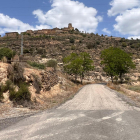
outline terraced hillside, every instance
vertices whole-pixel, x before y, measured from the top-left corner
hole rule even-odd
[[[140,75],[137,73],[140,73],[140,59],[139,61],[140,55],[140,40],[129,40],[122,38],[104,36],[100,36],[97,34],[90,33],[92,34],[81,33],[77,31],[71,31],[68,33],[64,33],[52,35],[45,35],[43,34],[39,36],[32,36],[29,34],[24,35],[24,54],[26,59],[34,61],[39,61],[44,58],[52,58],[57,59],[58,63],[58,64],[62,63],[62,58],[73,52],[78,52],[76,53],[83,52],[88,52],[93,60],[94,60],[95,70],[95,71],[88,75],[89,77],[87,78],[92,79],[94,76],[94,79],[101,80],[105,80],[106,76],[102,69],[102,67],[100,64],[100,57],[101,51],[111,46],[118,47],[124,50],[128,53],[132,53],[133,55],[133,60],[136,61],[137,65],[137,69],[133,70],[129,76],[134,80],[138,79]],[[20,54],[21,39],[19,37],[15,38],[5,37],[1,37],[0,40],[0,47],[6,47],[10,48],[14,50],[19,54]]]

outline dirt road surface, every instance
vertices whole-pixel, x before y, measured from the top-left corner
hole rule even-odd
[[[64,104],[57,108],[52,110],[42,112],[26,118],[0,131],[0,140],[140,140],[140,109],[136,107],[130,105],[126,102],[121,99],[123,98],[118,97],[117,93],[112,90],[108,89],[105,85],[97,84],[89,85],[83,87],[76,95],[73,99],[68,101]]]

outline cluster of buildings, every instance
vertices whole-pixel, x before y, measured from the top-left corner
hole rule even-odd
[[[58,27],[51,29],[46,29],[31,31],[33,30],[27,30],[26,32],[22,32],[22,34],[34,36],[45,35],[52,35],[62,33],[68,32],[72,30],[74,30],[74,26],[73,28],[71,22],[70,24],[69,22],[68,27],[65,27],[61,29],[57,28]],[[11,32],[9,33],[5,33],[5,36],[3,37],[14,37],[15,38],[21,36],[17,33],[19,32]]]

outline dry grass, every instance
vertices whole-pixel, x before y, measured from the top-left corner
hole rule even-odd
[[[135,91],[140,93],[140,86],[128,86],[127,88],[130,90]]]
[[[140,86],[126,86],[125,88],[123,87],[119,87],[119,85],[112,84],[111,82],[107,84],[108,87],[119,92],[119,93],[123,94],[127,96],[133,100],[139,103],[140,103]]]

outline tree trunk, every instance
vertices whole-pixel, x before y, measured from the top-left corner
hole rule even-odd
[[[75,82],[76,84],[77,76],[77,75],[75,75]]]
[[[122,85],[122,73],[120,73],[120,79]]]
[[[83,73],[80,77],[81,81],[81,84],[83,84],[83,80],[84,76]]]
[[[113,84],[113,76],[111,74],[111,78]]]

